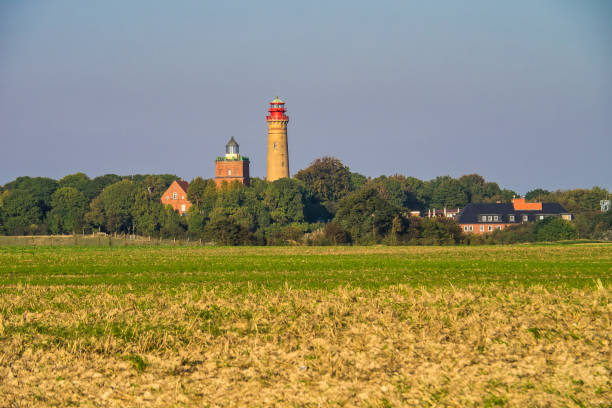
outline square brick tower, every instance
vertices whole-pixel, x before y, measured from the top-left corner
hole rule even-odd
[[[215,164],[215,180],[218,188],[224,181],[230,183],[236,181],[248,186],[250,181],[249,174],[249,165],[250,163],[248,157],[242,156],[239,153],[239,145],[232,136],[226,147],[226,152],[225,156],[217,157]]]

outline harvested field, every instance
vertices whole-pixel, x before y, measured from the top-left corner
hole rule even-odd
[[[40,406],[345,406],[612,407],[612,246],[591,244],[492,247],[400,248],[0,248],[0,407]]]

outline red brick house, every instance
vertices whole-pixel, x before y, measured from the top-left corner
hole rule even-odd
[[[504,229],[509,226],[523,223],[542,220],[546,217],[559,217],[568,221],[572,220],[572,214],[568,212],[563,206],[557,203],[540,203],[542,202],[530,203],[526,202],[524,198],[514,198],[511,203],[475,203],[467,204],[459,213],[456,218],[457,222],[461,227],[464,233],[482,234]]]
[[[181,179],[174,181],[170,186],[163,194],[161,198],[161,202],[164,206],[167,205],[171,205],[173,209],[177,211],[184,216],[191,206],[191,202],[187,198],[187,194],[189,183]]]

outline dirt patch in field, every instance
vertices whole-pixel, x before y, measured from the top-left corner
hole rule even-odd
[[[610,406],[612,402],[612,307],[610,291],[601,285],[592,289],[477,287],[421,289],[398,285],[379,290],[340,288],[331,290],[255,289],[241,293],[183,285],[172,289],[152,288],[148,294],[113,294],[111,287],[97,286],[83,290],[54,287],[21,287],[1,295],[0,303],[0,406],[94,406],[115,407],[138,406],[463,406]]]

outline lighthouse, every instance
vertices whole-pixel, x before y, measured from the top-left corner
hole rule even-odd
[[[265,117],[268,125],[268,143],[267,166],[267,181],[273,181],[282,178],[289,178],[289,162],[287,132],[287,126],[289,118],[286,114],[285,103],[277,96],[274,100],[270,102],[269,115]]]
[[[245,156],[240,155],[239,150],[239,146],[233,136],[226,145],[226,152],[225,156],[220,156],[216,158],[215,165],[215,179],[217,187],[219,187],[225,182],[229,183],[238,182],[248,186],[250,182],[249,171],[249,158]]]

